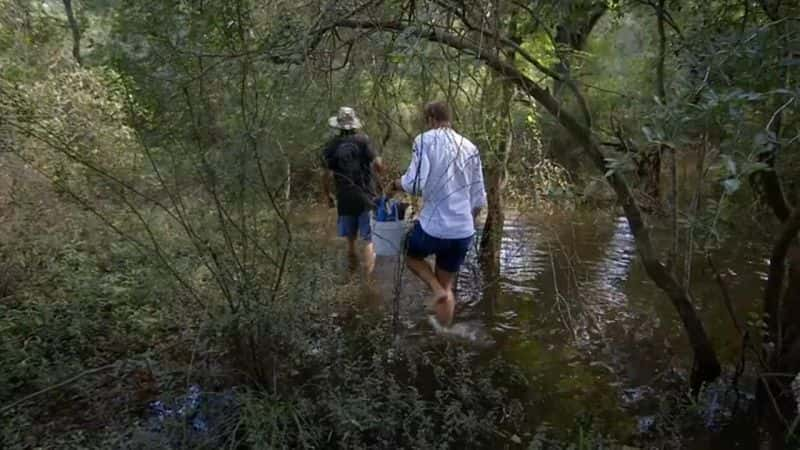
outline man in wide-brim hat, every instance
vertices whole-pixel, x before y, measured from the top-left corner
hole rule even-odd
[[[374,207],[374,201],[378,194],[378,175],[383,169],[381,161],[371,141],[366,135],[356,132],[363,126],[353,108],[344,106],[338,109],[337,115],[329,118],[329,125],[339,132],[326,145],[323,152],[325,175],[323,190],[332,208],[335,202],[338,214],[337,229],[338,235],[347,239],[348,245],[348,253],[351,263],[357,262],[356,242],[359,236],[365,242],[364,259],[367,272],[371,271],[374,265],[374,251],[371,240],[370,212]],[[335,196],[331,193],[330,184],[331,177],[335,183]]]

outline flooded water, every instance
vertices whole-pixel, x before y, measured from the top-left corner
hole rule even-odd
[[[397,257],[379,257],[372,278],[372,287],[390,314],[394,290],[399,286],[401,315],[406,335],[422,338],[442,337],[460,339],[514,363],[523,369],[530,385],[526,399],[534,415],[532,428],[542,423],[571,426],[577,417],[591,416],[597,429],[623,440],[650,429],[659,400],[658,385],[665,379],[688,378],[691,354],[676,313],[665,295],[652,283],[637,260],[635,245],[626,220],[608,212],[588,211],[546,215],[531,213],[508,213],[501,250],[500,273],[494,276],[482,274],[473,248],[459,276],[457,309],[453,327],[446,331],[429,323],[424,306],[427,291],[408,271],[398,271]],[[734,298],[734,307],[741,318],[759,309],[766,250],[737,242],[712,253],[715,262]],[[722,361],[731,362],[739,353],[740,339],[725,308],[718,284],[702,258],[695,258],[691,288],[696,304]],[[343,255],[343,242],[337,245]]]

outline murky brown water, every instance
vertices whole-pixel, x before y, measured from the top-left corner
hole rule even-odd
[[[515,213],[507,215],[498,278],[482,276],[474,249],[459,276],[458,303],[453,329],[443,336],[461,340],[499,355],[523,368],[531,386],[528,401],[536,415],[532,427],[544,422],[571,427],[576,417],[591,415],[597,428],[623,440],[650,426],[659,398],[656,387],[663,378],[688,376],[690,365],[688,346],[677,317],[669,301],[649,279],[637,259],[634,242],[625,219],[606,212],[591,211],[553,214]],[[398,278],[397,257],[379,257],[373,274],[372,299],[389,307],[400,278],[400,309],[406,335],[442,338],[427,321],[423,302],[428,292],[407,270]],[[738,241],[713,253],[716,264],[734,297],[734,307],[741,317],[758,308],[766,263],[764,249]],[[729,362],[739,354],[740,340],[724,307],[718,285],[702,258],[696,258],[691,288],[702,317],[722,360]],[[334,231],[332,218],[325,218],[329,230]],[[341,242],[336,250],[344,256]]]

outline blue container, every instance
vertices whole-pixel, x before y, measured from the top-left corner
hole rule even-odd
[[[399,203],[395,200],[386,198],[386,196],[382,196],[376,200],[375,222],[390,222],[399,220],[399,209],[398,207]]]

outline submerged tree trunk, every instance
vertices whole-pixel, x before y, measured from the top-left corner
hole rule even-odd
[[[81,35],[79,26],[75,17],[72,5],[72,0],[63,0],[65,10],[72,36],[73,44],[72,53],[75,60],[80,66],[82,62],[80,52],[80,43]]]
[[[787,286],[782,299],[781,340],[779,359],[777,365],[778,373],[799,374],[800,370],[800,248],[795,244],[787,256],[788,276]],[[796,399],[789,379],[783,378],[782,394],[779,400],[779,409],[780,413],[790,425],[798,418]]]
[[[768,332],[765,355],[767,366],[761,376],[757,391],[757,403],[762,425],[769,432],[771,440],[771,450],[784,450],[786,433],[797,414],[797,407],[791,387],[792,379],[800,370],[800,250],[795,243],[800,229],[800,208],[797,208],[784,224],[783,229],[772,250],[764,301]]]
[[[480,258],[483,270],[497,278],[499,274],[500,253],[502,242],[503,229],[505,221],[504,189],[507,176],[507,166],[512,146],[513,132],[509,123],[505,140],[496,149],[501,153],[488,171],[487,182],[487,215],[480,243]]]
[[[511,118],[511,105],[514,95],[514,86],[509,83],[498,74],[493,72],[489,76],[489,87],[486,102],[489,106],[489,110],[495,116],[491,122],[489,133],[493,134],[488,141],[496,143],[491,150],[491,157],[485,160],[489,163],[486,168],[487,212],[486,219],[481,237],[479,258],[486,278],[497,280],[499,276],[500,253],[505,219],[504,191],[507,175],[507,168],[513,141],[513,128]],[[515,55],[513,53],[506,58],[509,63],[513,65]],[[510,25],[513,34],[516,19],[512,18]],[[501,27],[499,22],[494,24],[497,29]],[[501,43],[495,42],[498,49]],[[498,59],[503,57],[497,54]],[[495,4],[496,10],[499,5]]]

